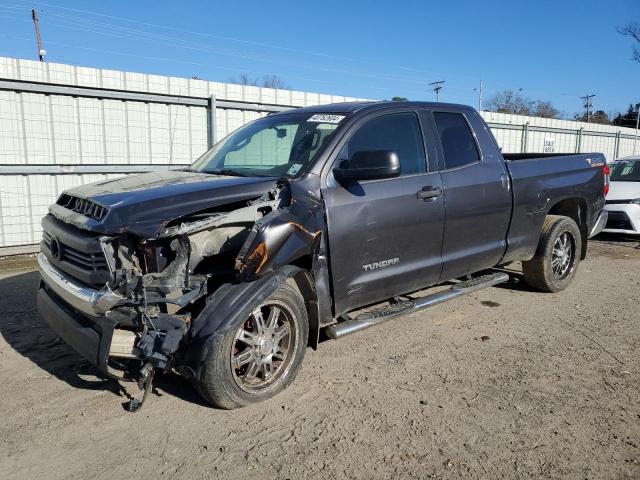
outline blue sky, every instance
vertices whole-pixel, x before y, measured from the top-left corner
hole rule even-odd
[[[34,1],[0,0],[0,55],[35,59],[36,51],[30,8],[39,9],[41,28],[48,61],[117,69],[225,81],[244,71],[255,77],[276,73],[295,89],[371,98],[390,98],[396,94],[418,100],[435,99],[427,84],[436,80],[446,80],[440,100],[478,105],[477,89],[480,79],[484,80],[485,98],[502,88],[522,89],[523,94],[533,99],[550,100],[568,116],[582,110],[579,96],[595,92],[594,107],[609,112],[624,111],[629,103],[640,101],[640,63],[631,61],[631,39],[617,34],[616,27],[634,20],[640,22],[640,0],[526,1],[404,1],[327,0],[315,1],[180,1],[166,2],[145,0],[96,2],[69,0]]]

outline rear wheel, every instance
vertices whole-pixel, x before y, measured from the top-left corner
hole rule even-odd
[[[574,220],[568,217],[553,215],[548,215],[545,220],[535,256],[530,260],[522,263],[525,280],[530,286],[544,291],[555,292],[565,289],[571,282],[575,276],[579,262],[581,247],[581,238],[579,229]]]
[[[196,381],[198,390],[206,400],[218,407],[228,409],[236,408],[267,399],[286,388],[294,379],[301,365],[307,344],[308,330],[308,321],[304,301],[298,290],[287,284],[283,284],[265,302],[254,309],[248,318],[241,318],[225,334],[212,336],[212,345],[201,375]]]

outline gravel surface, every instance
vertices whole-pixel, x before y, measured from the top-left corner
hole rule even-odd
[[[639,479],[640,471],[640,242],[605,238],[591,243],[588,259],[581,264],[575,283],[566,291],[555,294],[533,292],[518,282],[518,265],[512,265],[515,281],[505,286],[488,289],[340,340],[323,342],[316,352],[309,350],[298,378],[287,391],[264,403],[233,411],[218,411],[203,404],[187,382],[172,374],[158,379],[157,391],[139,413],[130,414],[121,407],[126,398],[116,382],[99,377],[94,369],[58,339],[37,316],[34,297],[38,279],[36,272],[0,270],[0,378],[2,385],[0,400],[0,479],[10,479],[217,478],[447,478],[500,478]]]

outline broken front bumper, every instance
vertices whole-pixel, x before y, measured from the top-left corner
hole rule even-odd
[[[40,315],[49,325],[55,333],[84,357],[104,372],[116,378],[124,378],[110,367],[109,358],[113,357],[146,361],[154,367],[162,369],[170,368],[173,357],[188,329],[190,317],[183,315],[172,315],[161,312],[155,312],[153,321],[149,320],[151,328],[142,329],[142,325],[132,322],[129,313],[136,313],[132,301],[111,290],[106,286],[99,290],[90,288],[52,266],[46,256],[41,253],[37,258],[42,279],[38,293],[38,310]],[[191,294],[186,301],[195,297]],[[201,287],[195,293],[203,291]]]
[[[70,305],[84,314],[91,316],[101,316],[124,300],[122,296],[112,291],[106,286],[99,290],[93,289],[82,284],[54,267],[43,253],[39,253],[37,259],[40,273],[43,280],[53,292]]]
[[[42,281],[37,296],[37,306],[40,317],[45,320],[52,330],[70,346],[82,356],[105,373],[109,373],[107,364],[115,323],[107,318],[103,317],[94,319],[82,316],[67,305]]]
[[[54,268],[41,252],[37,258],[42,279],[37,296],[37,307],[41,318],[45,320],[55,333],[82,356],[105,373],[109,373],[107,364],[116,322],[104,316],[105,312],[121,301],[122,297],[107,289],[95,290],[81,284]]]

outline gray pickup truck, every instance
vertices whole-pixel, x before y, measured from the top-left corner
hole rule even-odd
[[[510,277],[497,267],[522,260],[524,278],[533,288],[556,293],[569,285],[587,251],[587,239],[601,230],[606,221],[605,202],[608,179],[604,155],[596,153],[571,155],[503,154],[485,122],[473,108],[459,105],[413,102],[369,102],[327,105],[272,114],[241,127],[206,152],[189,169],[160,171],[105,181],[64,191],[42,222],[43,236],[38,262],[42,278],[38,294],[38,311],[60,337],[105,373],[118,379],[137,381],[145,399],[155,372],[174,371],[191,379],[203,397],[217,407],[234,408],[271,397],[293,381],[308,346],[316,349],[320,337],[333,339],[506,280]],[[411,293],[450,280],[451,288],[417,298]]]

